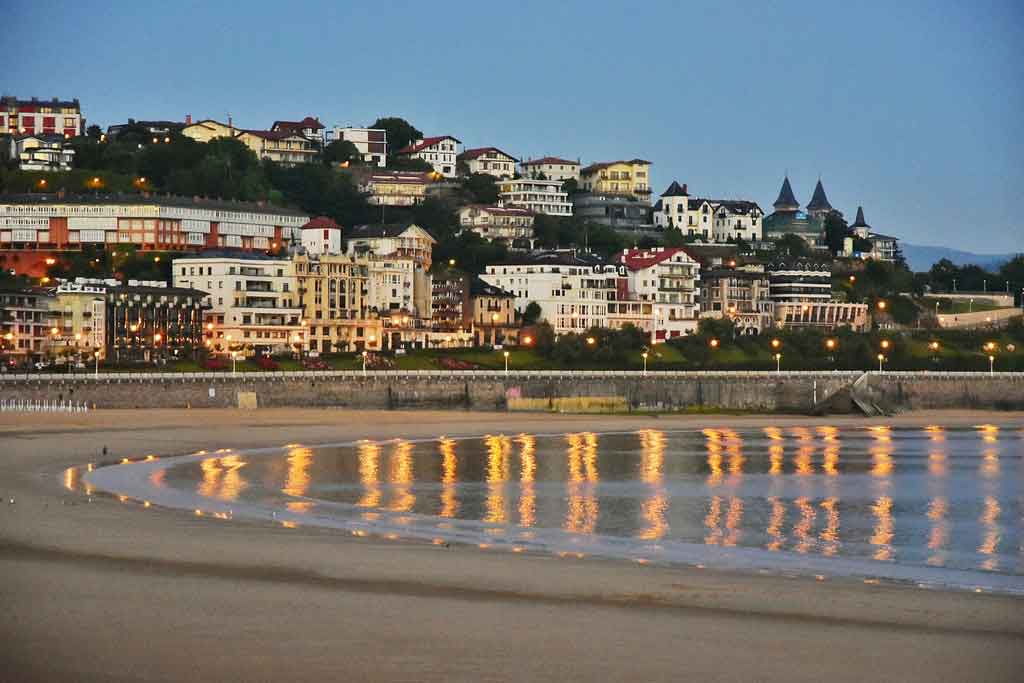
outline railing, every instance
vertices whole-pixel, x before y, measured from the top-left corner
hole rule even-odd
[[[76,402],[67,400],[57,401],[13,399],[0,400],[0,412],[61,412],[72,413],[89,412],[89,405],[85,402]]]

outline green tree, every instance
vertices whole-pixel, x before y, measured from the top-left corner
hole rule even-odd
[[[539,304],[535,301],[531,301],[524,310],[522,319],[523,325],[530,325],[534,324],[539,320],[542,310]]]
[[[843,251],[845,238],[850,235],[850,229],[840,213],[833,211],[825,216],[824,224],[825,242],[833,256],[837,255]]]
[[[498,188],[494,177],[490,175],[477,173],[468,175],[463,182],[463,188],[469,201],[473,203],[492,205],[498,201]]]
[[[393,155],[399,150],[409,145],[416,140],[423,138],[423,133],[403,118],[395,117],[383,117],[378,119],[369,127],[373,129],[382,129],[386,131],[389,156]]]
[[[433,171],[433,166],[428,162],[422,159],[417,158],[399,157],[389,157],[387,163],[387,169],[397,171],[422,172],[429,172]]]
[[[777,255],[800,257],[805,257],[810,255],[810,248],[806,241],[798,235],[791,233],[787,233],[774,242],[774,250]]]
[[[357,147],[351,141],[345,140],[336,140],[325,146],[322,156],[323,162],[329,165],[335,163],[340,164],[360,161],[362,157]]]
[[[99,125],[94,124],[87,127],[86,132],[86,136],[95,140],[99,140],[102,134],[102,130]]]

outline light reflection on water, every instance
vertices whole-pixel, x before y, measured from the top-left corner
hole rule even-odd
[[[245,458],[229,451],[215,453],[200,461],[155,472],[153,484],[189,488],[202,496],[224,501],[276,502],[299,514],[318,512],[318,500],[357,507],[363,520],[375,521],[385,512],[401,525],[425,515],[453,520],[475,520],[491,538],[538,529],[559,529],[577,536],[601,535],[650,543],[677,541],[723,547],[739,546],[829,557],[850,557],[908,564],[1022,573],[1022,551],[1021,434],[985,424],[969,430],[950,430],[934,425],[918,430],[896,430],[882,425],[863,429],[769,427],[762,430],[705,429],[699,432],[666,432],[648,429],[626,434],[573,433],[557,436],[491,434],[477,441],[440,438],[434,442],[362,441],[352,447],[314,449],[292,444],[280,455]],[[73,488],[77,475],[69,470],[64,484]]]

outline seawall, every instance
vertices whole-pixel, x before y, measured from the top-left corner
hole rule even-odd
[[[590,412],[709,410],[806,413],[855,411],[858,407],[849,399],[853,393],[888,411],[931,408],[1024,409],[1024,373],[720,372],[576,372],[410,371],[366,372],[329,371],[245,374],[214,373],[50,374],[0,377],[0,403],[13,401],[85,403],[95,408],[320,407],[395,409],[424,408]]]

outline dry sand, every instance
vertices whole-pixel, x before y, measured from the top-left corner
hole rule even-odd
[[[952,681],[1019,680],[1024,667],[1024,600],[1013,597],[890,586],[645,566],[620,561],[580,560],[357,538],[335,532],[198,518],[183,512],[149,509],[65,490],[58,481],[63,468],[97,460],[104,444],[112,457],[179,453],[202,448],[327,442],[354,439],[568,430],[830,424],[1024,424],[1024,414],[932,413],[885,419],[715,416],[641,417],[521,415],[450,412],[361,412],[330,410],[199,411],[105,411],[82,415],[0,415],[0,681],[576,680],[948,680]]]

